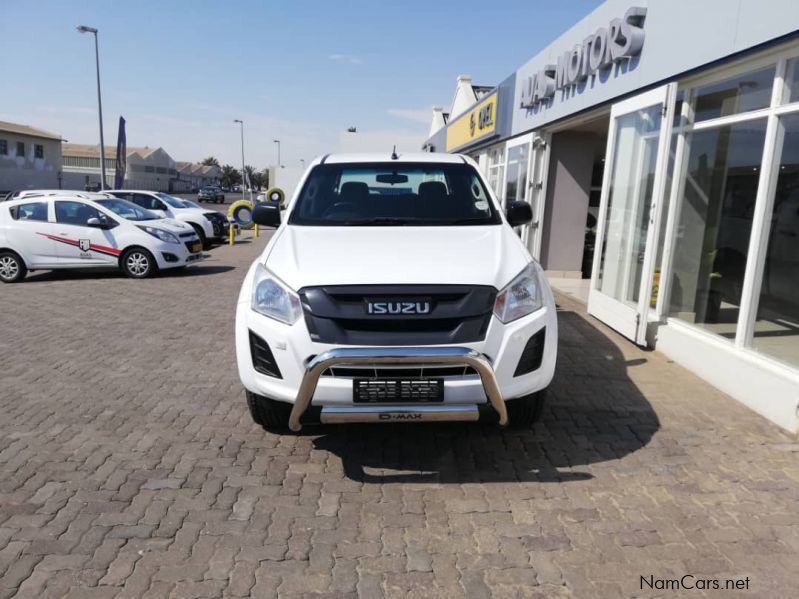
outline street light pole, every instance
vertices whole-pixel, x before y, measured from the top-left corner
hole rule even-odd
[[[92,33],[94,36],[96,60],[96,70],[97,92],[99,120],[100,146],[101,183],[102,190],[107,188],[106,179],[103,122],[102,112],[101,91],[100,79],[99,58],[98,29],[85,26],[78,26],[77,29],[80,33]]]
[[[277,144],[277,163],[278,168],[282,168],[280,153],[280,140],[276,139],[272,141]]]
[[[241,177],[242,199],[245,199],[245,169],[244,146],[244,124],[243,120],[236,119],[232,122],[240,124],[241,130],[241,144],[242,166]]]

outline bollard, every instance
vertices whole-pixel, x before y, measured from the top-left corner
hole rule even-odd
[[[254,225],[254,231],[256,239],[258,236],[259,238],[259,225],[257,224]]]
[[[229,228],[229,245],[232,246],[235,244],[235,232],[234,225],[230,223]]]

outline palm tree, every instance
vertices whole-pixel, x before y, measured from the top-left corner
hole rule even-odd
[[[222,165],[219,179],[221,184],[225,187],[229,188],[236,184],[241,182],[241,176],[238,170],[230,165]]]
[[[212,157],[214,156],[209,156],[202,160],[201,165],[206,166],[215,166],[219,167],[220,165],[217,159],[218,158]]]

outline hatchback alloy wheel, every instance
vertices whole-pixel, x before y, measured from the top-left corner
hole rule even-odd
[[[139,250],[133,250],[126,255],[124,261],[125,269],[128,275],[135,278],[143,278],[149,275],[152,267],[151,257],[143,251]]]
[[[0,257],[0,277],[5,281],[12,281],[16,279],[19,274],[20,269],[19,267],[19,263],[12,255],[4,255]]]

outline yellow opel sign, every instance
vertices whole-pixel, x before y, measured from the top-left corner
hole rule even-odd
[[[449,124],[446,131],[446,150],[451,151],[495,132],[497,107],[497,91],[480,102],[468,112],[456,118],[456,120]]]

